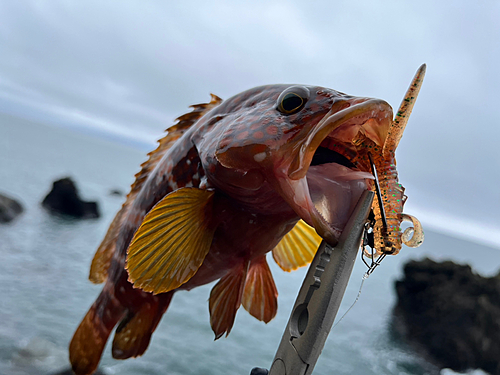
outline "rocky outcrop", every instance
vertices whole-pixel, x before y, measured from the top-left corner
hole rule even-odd
[[[21,204],[15,200],[4,195],[0,193],[0,223],[6,223],[11,221],[21,214],[23,212],[23,208]]]
[[[113,196],[123,196],[124,194],[122,190],[118,189],[112,189],[109,194]]]
[[[52,189],[42,202],[42,206],[52,213],[61,214],[79,218],[97,218],[100,216],[97,204],[97,202],[88,202],[84,201],[80,198],[74,182],[69,178],[64,178],[54,182]]]
[[[421,261],[411,261],[404,266],[404,280],[396,281],[395,286],[398,298],[397,304],[394,310],[395,320],[394,329],[402,336],[421,351],[433,362],[443,368],[450,368],[455,371],[479,368],[492,374],[500,374],[500,276],[486,278],[474,273],[469,265],[459,265],[449,261],[437,263],[429,259]]]

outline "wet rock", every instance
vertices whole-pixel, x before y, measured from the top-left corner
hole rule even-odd
[[[122,196],[124,195],[123,191],[122,191],[118,189],[112,189],[109,194],[113,196]]]
[[[455,371],[464,371],[468,369],[481,369],[492,374],[500,374],[500,276],[486,278],[474,273],[470,266],[456,264],[450,261],[440,263],[427,259],[420,261],[411,261],[404,266],[404,280],[396,281],[395,286],[398,298],[394,311],[395,319],[394,330],[441,368],[449,368]]]
[[[23,212],[23,208],[21,204],[15,200],[4,195],[0,193],[0,223],[6,223],[11,221],[21,214]]]
[[[75,184],[69,177],[54,181],[52,189],[42,202],[42,206],[52,213],[61,214],[79,218],[97,218],[100,216],[97,204],[97,202],[88,202],[84,201],[80,198]]]

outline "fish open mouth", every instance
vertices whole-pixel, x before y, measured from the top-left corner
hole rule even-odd
[[[313,162],[308,169],[305,178],[310,201],[312,202],[313,210],[311,214],[312,224],[323,238],[328,239],[333,243],[333,237],[336,239],[340,236],[341,232],[358,201],[363,191],[369,188],[366,179],[372,179],[373,177],[370,173],[359,171],[348,165],[352,164],[346,157],[344,161],[342,155],[329,149],[330,153],[326,153],[323,147],[318,148],[320,155],[327,154],[336,161],[316,164],[318,157],[313,157]]]
[[[375,178],[371,173],[358,170],[353,163],[346,155],[352,154],[352,149],[344,155],[334,150],[334,146],[340,144],[348,145],[354,143],[359,137],[359,132],[364,137],[369,138],[377,144],[382,144],[392,119],[392,109],[389,104],[384,101],[376,99],[361,99],[357,98],[355,103],[343,104],[344,109],[339,110],[334,108],[307,134],[301,142],[299,153],[295,157],[288,170],[288,178],[284,179],[281,186],[287,196],[286,190],[294,196],[289,202],[302,219],[315,228],[319,235],[331,244],[335,245],[348,219],[364,190],[370,189],[368,180]]]
[[[331,150],[326,146],[322,146],[320,145],[314,154],[311,162],[310,167],[326,164],[333,163],[339,164],[344,166],[348,168],[355,168],[354,164],[345,156],[335,151]]]

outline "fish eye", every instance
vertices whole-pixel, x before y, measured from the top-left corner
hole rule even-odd
[[[278,98],[277,103],[277,110],[282,113],[286,115],[294,114],[302,109],[306,103],[309,96],[309,91],[307,88],[299,86],[292,86],[282,92]]]

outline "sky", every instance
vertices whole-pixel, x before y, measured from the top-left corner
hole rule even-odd
[[[500,2],[487,0],[479,2],[457,0],[453,2],[385,0],[375,1],[192,1],[20,1],[0,0],[0,112],[124,140],[148,144],[151,148],[167,127],[192,104],[208,101],[210,92],[226,98],[259,84],[292,83],[324,86],[353,95],[381,98],[397,109],[417,68],[423,63],[427,63],[427,74],[412,115],[396,154],[400,178],[408,196],[405,211],[420,218],[424,225],[500,247],[500,195],[499,191],[500,153],[498,149],[500,129],[497,111],[500,101]]]

